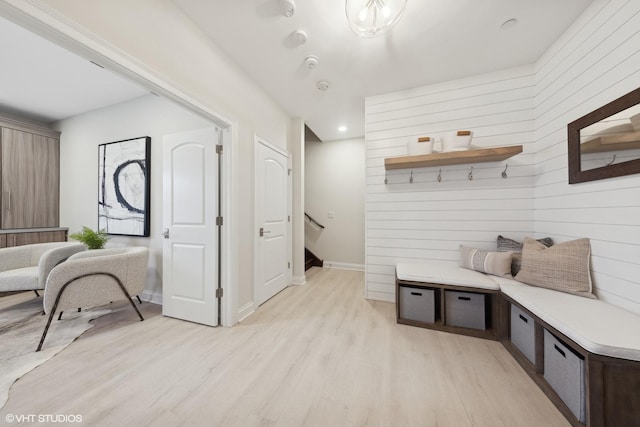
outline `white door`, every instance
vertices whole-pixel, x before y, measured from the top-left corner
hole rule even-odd
[[[218,196],[218,164],[216,150],[216,128],[199,130],[163,136],[163,224],[165,235],[163,241],[163,315],[214,326],[218,324],[218,303],[216,297],[218,260],[217,255],[217,228],[216,223]]]
[[[256,195],[257,251],[256,256],[256,287],[255,291],[257,305],[261,304],[288,286],[291,280],[290,265],[290,235],[289,231],[290,211],[288,164],[287,156],[259,141],[257,146]]]

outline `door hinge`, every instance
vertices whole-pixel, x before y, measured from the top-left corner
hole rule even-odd
[[[216,145],[216,153],[219,154],[223,154],[223,145]]]
[[[288,222],[291,222],[291,216],[288,216]]]
[[[291,264],[289,261],[288,263],[288,267],[290,270],[291,266]]]
[[[288,174],[290,177],[292,170],[292,169],[288,169]]]
[[[217,288],[216,291],[216,298],[222,298],[223,296],[223,289],[221,288]]]
[[[220,217],[216,217],[216,226],[222,226],[223,224],[223,217],[219,216]]]

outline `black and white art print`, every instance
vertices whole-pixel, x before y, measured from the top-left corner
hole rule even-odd
[[[98,212],[98,229],[105,230],[107,234],[148,237],[150,232],[150,159],[151,137],[140,137],[132,139],[103,144],[99,144],[99,189]]]

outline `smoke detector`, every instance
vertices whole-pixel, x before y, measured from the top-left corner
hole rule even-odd
[[[293,38],[295,42],[297,45],[301,45],[307,42],[308,36],[307,38],[307,33],[303,30],[298,29],[300,30],[296,30],[293,34]]]
[[[294,0],[280,0],[280,5],[281,13],[286,17],[292,17],[295,11],[295,5]]]
[[[323,92],[328,90],[329,88],[329,84],[328,82],[323,80],[318,82],[317,85],[318,90],[323,91]]]
[[[313,55],[309,55],[311,56],[307,56],[304,61],[305,65],[310,69],[312,69],[316,68],[319,63],[319,61],[317,57]]]

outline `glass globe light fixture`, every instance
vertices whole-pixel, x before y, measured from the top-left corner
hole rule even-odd
[[[358,35],[362,37],[374,37],[383,35],[389,32],[401,19],[406,9],[407,0],[346,0],[345,10],[351,29]]]

